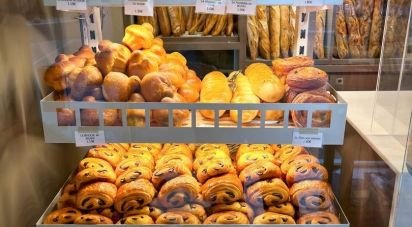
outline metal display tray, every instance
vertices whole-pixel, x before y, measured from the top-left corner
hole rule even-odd
[[[41,100],[41,108],[45,142],[50,143],[76,143],[75,132],[88,132],[93,133],[104,132],[105,142],[149,142],[172,143],[229,143],[233,144],[252,143],[269,143],[292,144],[294,133],[318,135],[322,134],[322,145],[339,145],[343,144],[346,119],[347,105],[335,92],[331,91],[339,101],[333,104],[323,103],[310,103],[302,104],[280,103],[240,104],[181,103],[160,103],[100,102],[53,101],[53,92]],[[219,110],[238,110],[238,119],[241,119],[242,111],[249,110],[257,110],[261,112],[261,118],[257,118],[250,123],[232,122],[228,116],[211,120],[204,118],[199,114],[199,110],[213,110],[216,117]],[[68,108],[75,111],[76,126],[58,126],[56,108]],[[312,113],[320,110],[330,112],[331,116],[329,128],[316,128],[311,126]],[[80,109],[95,109],[99,115],[99,126],[81,126],[80,115]],[[128,109],[139,109],[145,111],[145,125],[141,127],[127,126],[127,113]],[[116,109],[121,110],[122,126],[104,126],[103,113],[105,109]],[[168,125],[160,128],[150,124],[150,112],[157,109],[168,110]],[[307,128],[296,128],[289,116],[291,110],[307,111]],[[178,126],[173,124],[173,110],[187,110],[191,112],[188,119]],[[283,121],[265,121],[266,111],[279,110],[283,111]]]

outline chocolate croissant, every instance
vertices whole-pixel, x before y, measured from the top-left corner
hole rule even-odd
[[[119,217],[120,219],[120,214],[116,211],[115,211],[113,207],[108,207],[110,208],[102,208],[94,210],[91,210],[87,213],[90,214],[96,214],[104,216],[113,220],[118,220]]]
[[[313,213],[312,213],[304,215],[297,220],[297,224],[340,224],[339,218],[334,214],[329,212],[315,212]]]
[[[110,207],[113,205],[117,190],[117,188],[115,184],[104,182],[97,182],[85,186],[81,189],[80,189],[78,193],[76,202],[77,208],[84,210],[92,210]]]
[[[115,209],[120,213],[124,213],[131,210],[144,207],[152,201],[155,195],[156,191],[154,187],[151,182],[145,179],[138,179],[138,180],[127,183],[121,186],[118,190],[115,198],[114,205]]]
[[[281,176],[281,172],[279,167],[272,162],[265,160],[262,160],[254,162],[245,168],[240,172],[239,178],[245,186],[251,185],[252,184],[258,181],[274,178],[280,178]]]
[[[161,188],[158,195],[159,202],[161,203],[163,207],[169,208],[176,207],[180,207],[188,203],[193,202],[199,197],[200,189],[200,184],[196,180],[196,179],[189,175],[183,175],[172,179],[166,182]]]
[[[290,202],[286,202],[286,203],[275,204],[275,205],[267,207],[267,211],[270,212],[281,214],[290,215],[288,216],[294,217],[295,213],[295,210],[293,206]]]
[[[263,151],[268,152],[273,154],[275,152],[269,144],[241,144],[236,154],[236,159],[239,159],[240,156],[245,153],[252,152],[258,152]]]
[[[275,160],[274,156],[271,153],[267,152],[247,152],[249,153],[242,154],[237,161],[237,171],[240,172],[245,168],[251,164],[255,163],[257,161],[261,160],[265,160],[270,162],[274,162]]]
[[[236,170],[232,163],[231,159],[228,157],[225,159],[213,160],[203,165],[202,165],[197,169],[196,176],[200,183],[203,183],[210,178],[216,176],[224,174],[236,174]]]
[[[171,164],[183,165],[187,167],[188,169],[192,170],[192,160],[188,157],[186,155],[180,154],[169,154],[171,155],[167,155],[163,156],[157,160],[156,165],[156,169],[161,169],[163,166]]]
[[[150,216],[146,215],[135,215],[133,216],[125,217],[121,219],[116,223],[118,224],[154,224],[154,222],[152,218]]]
[[[212,213],[216,213],[224,211],[233,211],[240,212],[244,214],[248,217],[250,221],[252,221],[254,217],[254,210],[245,202],[233,202],[235,203],[225,204],[217,204],[211,207],[211,211]]]
[[[264,181],[260,181],[248,187],[246,193],[248,200],[252,205],[257,207],[270,206],[281,203],[283,203],[289,200],[289,190],[285,183],[281,179],[277,178],[272,178],[274,179],[269,179]]]
[[[305,180],[314,180],[327,181],[328,177],[328,173],[325,167],[317,163],[305,163],[301,164],[298,164],[291,167],[288,171],[286,175],[286,181],[289,186],[293,185],[295,183]]]
[[[204,165],[208,162],[214,162],[215,160],[224,159],[230,159],[230,158],[225,151],[219,149],[209,150],[208,154],[206,154],[202,156],[197,156],[194,162],[193,163],[193,168],[196,172],[200,166]]]
[[[67,207],[75,207],[76,205],[76,201],[77,191],[76,187],[74,183],[70,183],[66,185],[65,185],[63,189],[57,205],[58,210],[59,209]]]
[[[153,220],[156,220],[163,212],[164,211],[156,207],[150,206],[145,206],[141,208],[135,208],[128,211],[127,210],[125,214],[124,212],[124,217],[126,217],[138,215],[146,215],[150,216]]]
[[[319,161],[315,156],[308,154],[303,154],[286,160],[282,163],[280,167],[283,175],[286,176],[287,173],[290,168],[295,165],[298,165],[306,163],[319,163]]]
[[[114,183],[116,180],[116,175],[112,168],[111,167],[109,168],[90,168],[84,169],[80,171],[76,174],[75,179],[76,188],[79,189],[84,185],[87,183],[92,182],[97,182],[95,181]]]
[[[202,222],[206,219],[207,215],[205,209],[202,205],[192,203],[194,204],[187,204],[181,207],[176,208],[172,208],[168,210],[168,212],[173,211],[171,212],[177,211],[181,211],[188,212],[194,215]]]
[[[157,224],[201,224],[200,220],[194,215],[188,212],[179,211],[175,211],[173,212],[168,212],[164,213],[157,218],[156,223]]]
[[[129,147],[128,152],[133,152],[137,151],[148,152],[152,154],[152,155],[155,159],[159,156],[161,148],[161,145],[159,146],[155,144],[143,144],[133,143],[135,144],[131,144],[130,149]]]
[[[296,224],[292,216],[281,214],[270,212],[266,212],[254,218],[253,224]]]
[[[205,202],[209,202],[213,204],[228,203],[234,202],[239,200],[243,198],[243,188],[242,184],[237,175],[231,174],[227,174],[217,177],[211,178],[202,185],[201,190],[202,195]]]
[[[138,179],[142,179],[151,180],[152,175],[153,173],[151,169],[145,166],[137,166],[139,167],[134,167],[129,169],[122,173],[118,176],[115,182],[116,186],[118,187],[122,186],[122,185]]]
[[[162,155],[177,154],[182,154],[186,156],[192,160],[193,159],[193,155],[191,149],[185,144],[172,144],[168,145],[164,145],[168,147],[163,149],[160,154]]]
[[[323,211],[329,209],[332,204],[333,198],[333,194],[331,189],[328,183],[322,181],[312,180],[307,180],[297,183],[293,184],[290,190],[291,200],[294,205],[300,209],[308,210],[313,212],[318,211]]]
[[[80,211],[74,208],[70,207],[64,207],[66,208],[59,209],[54,211],[47,215],[45,219],[43,220],[43,224],[70,224],[74,223],[75,219],[80,216],[82,215]]]
[[[303,154],[308,154],[308,153],[303,147],[299,146],[286,146],[284,147],[274,155],[275,160],[275,164],[276,164],[279,166],[284,162],[297,156]]]
[[[80,161],[78,167],[78,171],[82,171],[82,170],[90,168],[101,169],[109,169],[113,170],[111,164],[106,161],[102,159],[89,157],[86,157]]]
[[[113,221],[110,219],[104,216],[95,214],[85,214],[80,216],[75,219],[74,224],[87,224],[91,225],[98,224],[113,224]]]
[[[204,222],[204,224],[249,224],[249,220],[247,216],[243,213],[234,211],[225,211],[223,212],[215,213],[209,216]]]
[[[154,167],[155,159],[150,151],[140,150],[133,149],[123,154],[122,159],[130,159],[137,158],[144,159],[151,163]]]
[[[116,175],[119,176],[128,170],[133,168],[143,166],[148,168],[151,170],[155,169],[154,168],[154,164],[149,158],[145,158],[141,157],[142,158],[136,158],[126,159],[120,162],[116,168],[115,171]]]
[[[209,154],[210,151],[218,149],[224,151],[229,157],[230,155],[230,151],[227,145],[225,144],[204,144],[200,146],[196,149],[195,155],[196,157],[200,157],[204,155]]]
[[[191,171],[187,166],[175,163],[169,163],[171,164],[166,164],[158,168],[154,171],[151,179],[154,186],[158,189],[166,182],[169,180],[182,175],[186,175],[190,176],[192,175]]]
[[[115,168],[121,160],[121,154],[120,154],[116,151],[115,150],[101,147],[102,148],[93,148],[88,151],[87,156],[90,157],[102,159],[106,161],[111,164],[113,168]]]

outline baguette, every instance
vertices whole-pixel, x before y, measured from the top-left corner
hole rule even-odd
[[[290,28],[289,19],[289,6],[280,6],[281,20],[280,29],[281,27],[280,38],[280,48],[281,56],[285,58],[289,56],[289,46],[290,48],[289,39],[289,26]]]
[[[325,58],[324,49],[324,34],[325,24],[326,14],[326,10],[320,10],[316,12],[316,24],[314,42],[314,54],[316,58],[321,59]]]
[[[181,26],[181,34],[184,34],[186,30],[186,22],[187,20],[185,11],[184,7],[179,7],[180,22]]]
[[[372,15],[372,21],[368,46],[368,57],[373,58],[374,58],[378,57],[380,53],[380,49],[383,30],[383,0],[374,0],[374,7]]]
[[[220,16],[215,14],[212,14],[208,15],[208,16],[206,20],[205,26],[203,30],[203,34],[204,36],[209,35],[209,34],[212,30],[217,22],[219,17]]]
[[[206,17],[207,19],[207,14],[196,14],[195,19],[193,23],[191,28],[189,30],[189,34],[194,34],[201,29],[198,28],[202,28],[204,23],[205,23]]]
[[[296,16],[296,7],[294,6],[290,6],[290,10],[289,8],[290,14],[290,25],[289,29],[290,37],[289,41],[290,46],[289,49],[293,56],[293,54],[295,50],[297,42],[297,31],[295,30]]]
[[[195,16],[196,18],[195,11],[195,7],[188,7],[188,12],[186,26],[186,30],[190,31],[189,30],[193,27],[192,26],[195,22]]]
[[[359,22],[360,26],[359,31],[360,29],[361,43],[361,57],[367,57],[368,48],[368,44],[370,35],[371,25],[371,21],[373,6],[373,1],[375,0],[363,0],[361,6],[362,15],[359,18]]]
[[[227,23],[227,15],[220,15],[218,20],[212,32],[213,37],[214,36],[217,36],[221,34],[225,27]]]
[[[409,10],[406,10],[410,8],[410,1],[406,0],[400,0],[400,1],[397,12],[397,18],[398,23],[396,24],[397,26],[396,28],[397,34],[395,42],[395,47],[396,51],[395,52],[395,56],[398,57],[402,56],[404,49],[406,34],[408,27],[408,22]]]
[[[334,51],[339,58],[342,59],[347,57],[349,53],[349,49],[347,41],[347,30],[344,13],[343,12],[342,6],[341,5],[338,9],[336,16],[336,24],[335,31],[336,29],[335,36],[335,43],[336,43],[335,47],[336,47]]]
[[[360,58],[361,42],[361,38],[359,28],[359,21],[357,17],[356,17],[354,5],[352,1],[353,0],[344,0],[344,12],[349,35],[348,44],[350,53],[353,58]]]
[[[167,7],[169,15],[171,28],[172,32],[174,36],[179,36],[183,33],[182,28],[183,28],[181,23],[182,21],[179,7],[169,7],[171,6]]]
[[[267,10],[266,6],[257,6],[256,11],[256,16],[258,24],[258,32],[259,36],[258,49],[260,56],[265,59],[270,59],[270,41],[269,34],[268,21]]]
[[[227,15],[228,19],[227,17],[226,33],[227,36],[231,36],[232,35],[234,22],[233,21],[233,15],[229,14],[231,15]]]
[[[170,20],[169,18],[168,9],[165,7],[156,7],[156,10],[159,24],[159,28],[162,35],[163,36],[170,36],[171,34]]]
[[[278,6],[269,6],[270,19],[269,22],[270,38],[271,56],[272,60],[280,57],[280,7]]]
[[[250,54],[250,56],[252,60],[256,60],[257,55],[258,51],[258,44],[259,40],[258,27],[257,23],[256,16],[247,16],[247,31],[248,43]]]
[[[395,42],[397,34],[396,27],[397,22],[398,23],[397,18],[398,20],[397,11],[397,7],[395,7],[399,4],[400,0],[392,0],[391,3],[392,7],[389,7],[388,9],[386,27],[386,31],[384,44],[385,46],[383,50],[384,57],[394,57],[396,52]]]

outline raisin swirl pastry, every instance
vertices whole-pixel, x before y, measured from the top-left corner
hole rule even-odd
[[[84,210],[91,210],[109,207],[113,205],[115,196],[116,196],[117,188],[115,184],[104,182],[97,182],[85,186],[81,189],[80,189],[78,193],[76,202],[77,208]]]
[[[194,204],[187,204],[181,207],[176,208],[172,208],[167,211],[170,212],[179,211],[188,212],[196,216],[199,220],[203,222],[206,219],[207,215],[205,210],[203,206],[199,204]]]
[[[226,211],[222,212],[215,213],[206,218],[206,219],[203,224],[249,224],[249,220],[247,216],[243,213],[234,211]]]
[[[236,160],[239,159],[240,156],[245,153],[252,152],[262,152],[260,151],[268,152],[272,154],[274,154],[274,150],[272,148],[269,144],[241,144],[236,154]]]
[[[182,154],[169,154],[171,155],[166,155],[159,158],[156,163],[156,169],[159,169],[166,165],[172,164],[183,165],[187,167],[188,169],[192,170],[192,160],[188,157]]]
[[[226,204],[217,204],[211,207],[211,211],[212,213],[216,213],[224,211],[234,211],[244,213],[248,217],[250,221],[252,221],[254,216],[254,210],[245,202],[232,202],[234,203]]]
[[[319,161],[315,156],[308,154],[303,154],[286,160],[282,163],[280,167],[283,175],[286,176],[286,175],[288,171],[292,166],[301,164],[306,163],[319,163]]]
[[[80,216],[75,219],[74,224],[90,224],[88,225],[95,224],[113,224],[113,221],[110,219],[102,215],[94,214],[85,214]]]
[[[123,173],[130,169],[141,166],[144,166],[152,170],[154,169],[154,164],[149,160],[151,159],[137,158],[132,158],[130,159],[126,159],[120,162],[116,168],[115,171],[116,175],[119,176]]]
[[[75,207],[76,205],[76,201],[77,191],[76,187],[74,183],[67,183],[69,184],[65,185],[63,189],[57,205],[57,208],[60,209],[66,207]]]
[[[270,145],[274,152],[274,154],[281,150],[281,149],[283,145],[281,144],[272,144]]]
[[[243,198],[243,187],[241,182],[236,175],[232,174],[226,174],[218,177],[211,178],[204,183],[201,188],[201,191],[204,201],[214,204],[225,203],[229,203],[237,201]]]
[[[322,211],[326,210],[332,206],[333,193],[328,183],[322,181],[312,180],[307,180],[297,183],[293,184],[290,190],[291,200],[294,205],[300,209],[312,211]]]
[[[122,156],[122,160],[135,158],[139,158],[143,156],[144,159],[150,159],[153,164],[154,162],[154,158],[151,152],[146,150],[140,149],[142,150],[135,149],[133,149],[129,151],[124,153]]]
[[[225,144],[203,144],[197,148],[195,152],[195,156],[198,157],[205,156],[203,155],[209,154],[210,151],[218,149],[224,151],[230,158],[230,151],[227,145]]]
[[[111,149],[117,152],[120,156],[127,152],[129,148],[129,144],[112,143],[107,144],[99,145],[95,146],[97,148],[102,148]]]
[[[70,207],[64,207],[66,208],[59,209],[54,211],[47,215],[45,219],[43,220],[43,224],[72,224],[76,218],[82,215],[80,211],[74,208]]]
[[[231,159],[228,156],[226,159],[212,160],[210,162],[206,162],[204,165],[200,166],[197,170],[196,176],[200,183],[203,183],[210,178],[213,177],[224,174],[236,174],[236,170],[232,163]]]
[[[165,145],[164,149],[162,150],[160,154],[162,155],[175,154],[182,154],[193,160],[193,154],[191,150],[188,145],[184,144],[171,144],[169,145]]]
[[[154,220],[156,220],[163,212],[164,211],[156,207],[150,206],[145,206],[141,208],[135,208],[124,213],[124,217],[127,217],[137,215],[148,215]]]
[[[96,214],[104,216],[113,220],[118,220],[120,218],[120,214],[115,211],[113,207],[108,207],[110,208],[103,208],[89,211],[88,214]]]
[[[188,212],[179,211],[175,211],[173,212],[168,212],[164,213],[157,218],[156,223],[157,224],[201,224],[200,220],[194,215]]]
[[[87,183],[94,182],[105,182],[114,183],[116,179],[116,175],[112,168],[111,167],[109,168],[90,168],[84,169],[78,172],[75,177],[76,188],[79,189],[84,185]]]
[[[98,148],[93,148],[89,150],[87,155],[88,157],[92,157],[102,159],[106,161],[111,164],[114,169],[121,160],[121,154],[120,154],[116,151],[115,150],[101,147],[100,148],[96,147]]]
[[[267,211],[270,212],[282,214],[289,215],[289,216],[294,217],[295,213],[295,210],[293,206],[290,202],[286,202],[286,203],[275,204],[275,205],[267,207]]]
[[[158,168],[154,171],[151,179],[154,186],[158,189],[166,182],[169,180],[182,175],[186,175],[191,176],[192,174],[191,170],[186,166],[175,163],[169,163],[171,164],[166,164]]]
[[[147,215],[135,215],[133,216],[125,217],[119,220],[116,224],[154,224],[153,218]]]
[[[288,215],[275,213],[271,212],[266,212],[254,218],[253,224],[296,224],[296,223],[292,217]]]
[[[161,188],[159,192],[158,197],[159,201],[163,207],[169,208],[176,207],[180,207],[188,203],[196,201],[196,198],[198,198],[200,191],[200,185],[195,178],[189,175],[181,175],[166,182]]]
[[[201,156],[197,156],[194,162],[193,163],[193,168],[196,172],[198,168],[208,162],[209,162],[220,159],[230,159],[230,156],[224,151],[219,149],[215,149],[209,151],[203,155]]]
[[[157,158],[159,156],[161,149],[161,145],[159,146],[155,144],[131,144],[129,150],[128,148],[128,152],[141,151],[150,152],[154,158]]]
[[[118,176],[115,182],[116,186],[118,187],[122,186],[122,185],[133,181],[139,179],[144,179],[151,180],[152,175],[153,173],[151,169],[145,166],[137,166],[139,167],[134,167],[125,171]]]
[[[254,184],[247,188],[246,194],[249,202],[254,206],[258,207],[267,206],[271,206],[276,204],[285,202],[289,200],[289,190],[285,183],[279,178],[275,178],[273,179],[269,179],[264,181],[260,181]]]
[[[89,157],[86,157],[80,161],[78,167],[78,171],[79,171],[90,168],[95,168],[102,169],[100,168],[107,169],[113,169],[110,163],[102,159]]]
[[[144,207],[152,201],[155,195],[156,191],[154,187],[151,182],[145,179],[138,179],[138,180],[127,183],[121,186],[118,190],[115,198],[114,205],[115,209],[120,213],[124,213],[131,210]]]
[[[250,185],[258,181],[274,178],[280,178],[281,176],[281,172],[279,167],[272,162],[265,160],[260,160],[251,164],[242,170],[239,175],[239,178],[244,185],[245,187]]]
[[[286,177],[286,181],[289,186],[293,185],[295,183],[305,180],[316,180],[327,181],[328,177],[328,173],[325,167],[317,163],[305,163],[301,164],[297,164],[291,167],[287,173]]]
[[[339,218],[334,214],[329,212],[324,212],[320,211],[322,212],[316,212],[304,215],[297,220],[297,224],[340,224]]]
[[[286,147],[282,147],[282,149],[274,155],[275,161],[274,163],[278,165],[279,166],[284,162],[297,156],[303,154],[308,154],[308,153],[303,147],[299,146],[284,146]]]
[[[237,171],[240,172],[245,168],[251,164],[255,163],[257,161],[261,160],[265,160],[270,162],[274,162],[275,161],[274,157],[271,153],[267,152],[247,152],[249,153],[242,154],[237,161]]]

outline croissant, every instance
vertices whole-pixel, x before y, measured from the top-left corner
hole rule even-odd
[[[150,168],[143,166],[137,166],[139,167],[134,167],[129,169],[122,173],[118,176],[115,182],[116,186],[118,187],[122,186],[122,185],[133,181],[139,179],[144,179],[151,180],[152,175],[152,171]]]
[[[230,151],[227,145],[225,144],[203,144],[197,148],[195,152],[195,156],[198,157],[200,157],[209,154],[209,152],[217,149],[220,150],[224,151],[227,155],[228,156],[230,156]]]
[[[116,167],[117,165],[121,160],[121,154],[114,150],[109,148],[104,148],[102,147],[100,148],[96,147],[98,148],[93,148],[88,151],[87,156],[88,157],[90,157],[102,159],[108,162],[112,167]]]
[[[81,212],[78,210],[74,208],[70,207],[66,207],[66,208],[59,209],[54,211],[47,215],[45,219],[43,220],[43,224],[69,224],[73,223],[76,218],[80,216],[81,216]]]
[[[166,182],[161,188],[158,195],[159,202],[165,207],[169,208],[176,207],[180,207],[188,203],[195,201],[196,198],[198,198],[200,191],[200,184],[196,180],[196,179],[191,176],[187,175],[181,175]]]
[[[267,207],[267,210],[268,212],[272,212],[280,214],[284,214],[289,216],[294,217],[295,213],[295,210],[293,206],[290,202],[286,202],[286,203],[275,204],[275,205]]]
[[[235,78],[235,86],[231,103],[260,103],[260,99],[253,93],[251,84],[250,83],[247,77],[244,76],[241,72],[237,71],[230,73],[229,78]],[[258,114],[258,110],[246,110],[242,111],[242,122],[245,123],[252,121],[257,115]],[[232,121],[237,122],[238,122],[238,111],[236,110],[230,110],[230,116]]]
[[[159,189],[161,186],[169,180],[182,175],[186,175],[191,176],[192,174],[191,170],[184,165],[176,163],[171,163],[163,165],[161,168],[156,168],[156,169],[153,173],[152,178],[152,182],[155,187]]]
[[[216,149],[208,151],[208,153],[202,156],[197,156],[193,164],[193,168],[195,171],[200,167],[203,165],[204,165],[209,162],[213,162],[215,160],[225,159],[229,159],[230,161],[230,157],[226,152],[219,149]]]
[[[232,92],[229,86],[227,79],[223,73],[216,71],[214,71],[209,73],[204,77],[202,81],[202,85],[200,95],[200,103],[230,103],[232,96]],[[214,119],[214,110],[200,110],[200,112],[205,118]],[[225,110],[219,110],[219,116],[215,117],[220,117],[224,114]]]
[[[116,175],[112,168],[112,167],[108,168],[90,168],[84,169],[78,172],[75,177],[76,187],[78,189],[79,189],[85,184],[89,182],[97,182],[95,181],[114,183],[116,179]]]
[[[283,98],[285,92],[285,88],[283,84],[276,75],[273,74],[272,69],[268,66],[262,63],[253,63],[246,68],[245,73],[246,77],[248,78],[250,83],[251,83],[253,92],[261,99],[266,102],[277,102]]]
[[[82,170],[90,168],[101,169],[101,168],[105,169],[109,169],[113,170],[112,166],[106,161],[102,159],[89,157],[86,157],[79,162],[78,167],[78,171],[82,171]]]
[[[328,183],[322,181],[312,180],[307,180],[297,183],[293,184],[290,190],[291,199],[292,203],[300,209],[311,211],[313,212],[318,211],[323,211],[329,209],[332,205],[333,198],[333,194],[331,189]]]
[[[104,40],[99,42],[99,51],[95,57],[97,66],[103,75],[107,75],[110,72],[120,72],[124,73],[126,71],[126,67],[131,54],[131,51],[125,46],[121,44],[116,43],[112,43],[112,42],[108,40]]]
[[[168,155],[162,156],[161,158],[157,160],[156,165],[156,169],[160,169],[164,166],[166,165],[173,164],[183,165],[189,169],[192,170],[192,160],[188,157],[186,155],[180,154],[170,154]]]
[[[237,161],[237,168],[238,172],[240,172],[245,168],[251,164],[259,160],[266,160],[272,162],[276,161],[275,160],[274,156],[271,153],[267,152],[251,152],[241,155]]]
[[[188,145],[184,144],[169,144],[171,145],[167,145],[167,148],[163,148],[161,155],[178,154],[182,154],[186,156],[191,160],[192,160],[193,156],[192,152]]]
[[[153,26],[148,23],[144,23],[141,25],[133,24],[126,27],[125,31],[125,35],[123,38],[122,42],[127,46],[133,51],[141,49],[147,49],[151,47],[153,42],[154,37],[153,34]]]
[[[207,215],[204,207],[198,204],[187,204],[181,207],[168,209],[168,212],[172,212],[179,211],[188,212],[194,215],[202,222],[206,219]]]
[[[243,198],[243,187],[240,181],[236,175],[232,174],[226,174],[224,175],[215,177],[208,180],[202,185],[201,190],[202,195],[205,202],[209,202],[213,204],[225,203],[229,203],[237,201]]]
[[[212,213],[216,213],[224,211],[233,211],[240,212],[246,215],[250,219],[248,220],[253,220],[254,214],[254,210],[245,202],[233,202],[235,203],[225,204],[217,204],[211,207],[211,211]]]
[[[240,212],[232,211],[227,211],[223,212],[215,213],[209,216],[204,222],[204,224],[249,224],[249,220],[247,216],[244,214]]]
[[[340,224],[339,218],[334,214],[329,212],[315,212],[308,214],[304,215],[297,220],[297,224]]]
[[[280,178],[281,176],[281,172],[279,167],[272,162],[265,160],[261,160],[253,163],[246,167],[240,172],[239,177],[239,178],[245,186],[251,185],[252,184],[258,181],[263,180],[274,178]]]
[[[281,214],[270,212],[266,212],[254,218],[253,224],[296,224],[292,216]]]
[[[274,150],[272,149],[270,145],[266,144],[241,144],[238,149],[237,153],[236,154],[236,160],[240,158],[239,157],[245,153],[250,152],[262,152],[260,151],[268,152],[272,154],[274,154]]]
[[[308,154],[308,153],[303,147],[299,146],[287,146],[285,147],[284,147],[274,155],[275,160],[275,164],[280,165],[287,160],[288,160],[302,154]]]
[[[175,211],[173,212],[168,212],[164,213],[157,218],[156,223],[157,224],[201,224],[200,220],[194,215],[188,212],[179,211]]]
[[[134,216],[139,215],[146,215],[150,216],[153,220],[156,220],[163,212],[164,214],[163,210],[160,209],[152,206],[145,206],[141,208],[135,208],[131,209],[125,213],[124,212],[124,217]]]
[[[160,154],[161,146],[159,143],[160,146],[158,146],[155,144],[142,144],[134,143],[133,145],[132,143],[128,151],[130,152],[137,151],[147,151],[151,153],[153,157],[153,158],[157,159],[158,155]]]
[[[141,156],[138,158],[134,158],[126,159],[120,162],[116,168],[115,171],[116,175],[119,176],[128,170],[133,168],[143,166],[148,168],[151,170],[155,169],[154,168],[153,157],[149,158],[149,156]]]
[[[281,165],[280,167],[283,175],[286,176],[287,173],[290,168],[295,165],[298,165],[306,163],[319,163],[319,161],[315,156],[308,154],[304,154],[293,157],[284,161]]]
[[[126,159],[128,159],[139,158],[143,156],[143,160],[144,159],[150,160],[150,162],[154,163],[154,159],[153,155],[150,151],[142,149],[131,149],[131,150],[123,154],[122,159],[122,161]]]
[[[153,218],[147,215],[133,215],[135,216],[130,216],[122,218],[116,223],[118,224],[154,224]]]
[[[92,225],[109,224],[113,224],[113,221],[110,219],[102,215],[92,214],[83,214],[75,219],[74,224],[85,224]]]
[[[101,147],[105,148],[112,149],[121,154],[125,153],[126,152],[127,152],[130,147],[128,143],[110,143],[108,144],[98,145],[95,147]]]
[[[151,182],[145,179],[138,179],[138,180],[127,183],[121,186],[118,190],[115,198],[114,205],[115,209],[120,213],[124,213],[131,210],[144,207],[152,201],[155,195],[156,191],[154,187]]]
[[[196,176],[200,183],[204,183],[204,182],[212,177],[213,177],[224,174],[236,174],[236,170],[232,163],[232,162],[229,156],[225,159],[212,160],[203,165],[202,164],[198,170],[197,168]]]
[[[70,183],[66,185],[65,185],[63,189],[57,205],[58,210],[59,209],[67,207],[75,207],[76,205],[76,201],[77,191],[74,183]]]
[[[316,180],[327,181],[328,177],[328,173],[325,167],[317,163],[305,163],[301,164],[297,164],[291,167],[288,171],[286,175],[286,181],[289,186],[293,185],[295,183],[305,180]]]
[[[269,179],[264,181],[260,181],[254,184],[247,188],[246,194],[249,202],[254,206],[259,207],[263,207],[264,205],[269,206],[285,202],[289,200],[289,190],[285,183],[279,178],[275,178],[273,179]]]
[[[96,182],[98,183],[93,183],[85,186],[78,191],[76,203],[77,208],[84,210],[91,210],[109,207],[113,205],[115,196],[116,196],[117,188],[115,184],[104,182]]]

